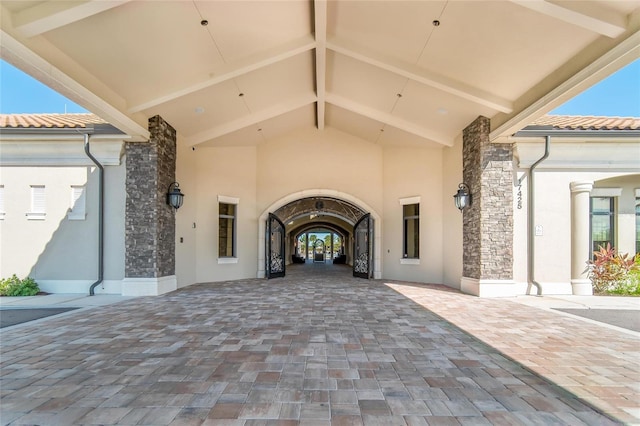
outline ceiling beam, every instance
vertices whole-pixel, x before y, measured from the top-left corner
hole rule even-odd
[[[317,128],[323,131],[325,122],[325,103],[326,81],[326,42],[327,20],[327,0],[314,0],[315,33],[316,49],[315,47],[316,61],[316,86],[317,104],[316,108],[317,118]]]
[[[349,46],[347,42],[343,40],[338,41],[334,39],[327,42],[327,48],[338,53],[377,67],[420,83],[487,107],[499,112],[508,113],[513,111],[513,104],[508,100],[441,75],[427,71],[415,65],[403,62],[387,57],[383,57],[370,51],[366,51],[361,47]]]
[[[234,132],[242,129],[279,116],[306,106],[318,101],[316,95],[311,95],[301,98],[278,104],[266,109],[245,116],[205,131],[201,132],[185,138],[185,143],[189,146],[194,146],[211,140]]]
[[[382,112],[365,105],[353,101],[338,95],[326,93],[326,101],[331,104],[371,119],[388,125],[420,137],[450,147],[455,143],[452,139],[436,132],[427,130],[408,121],[396,117],[388,113]]]
[[[84,0],[80,1],[47,1],[21,11],[12,16],[14,28],[26,37],[33,37],[52,30],[62,27],[121,5],[132,0],[110,0],[106,1],[96,0]]]
[[[217,84],[227,81],[240,76],[276,63],[313,49],[316,45],[315,40],[310,35],[282,46],[265,51],[238,62],[226,64],[221,68],[212,73],[212,77],[206,80],[189,86],[163,95],[154,99],[129,107],[128,112],[133,113],[143,111]]]
[[[603,54],[584,67],[575,72],[572,67],[577,66],[572,64],[579,62],[575,59],[582,55],[577,55],[565,65],[570,70],[562,70],[554,72],[547,80],[538,85],[542,87],[553,87],[547,93],[540,97],[534,92],[525,95],[520,102],[526,106],[512,115],[504,117],[493,117],[491,126],[494,130],[490,132],[490,141],[507,143],[509,137],[529,124],[534,120],[564,103],[579,93],[612,74],[623,67],[640,58],[640,31],[636,31],[617,45],[609,47],[601,46],[604,50]],[[561,76],[571,72],[571,76],[563,80]],[[586,47],[585,52],[590,52],[594,49]],[[532,102],[527,101],[530,97],[535,97]]]
[[[554,2],[543,0],[511,0],[512,2],[521,6],[563,21],[568,23],[611,38],[618,37],[626,31],[627,27],[627,20],[626,16],[612,14],[611,12],[600,7],[596,4],[589,4],[594,2],[565,2],[561,5]]]

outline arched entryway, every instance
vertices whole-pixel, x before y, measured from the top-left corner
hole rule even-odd
[[[294,263],[296,253],[296,239],[303,230],[323,229],[341,235],[345,262],[355,266],[354,260],[364,255],[368,256],[366,275],[360,274],[363,278],[381,278],[381,218],[370,206],[351,195],[330,190],[306,190],[286,196],[274,203],[260,216],[258,245],[258,278],[271,277],[270,271],[271,259],[281,259],[287,264]],[[270,215],[275,215],[284,225],[284,249],[276,253],[272,252],[271,240],[279,238],[270,229]],[[363,217],[367,218],[366,236],[363,241],[367,243],[366,250],[364,244],[354,244],[355,235],[363,235],[362,231],[358,233],[354,232],[354,228]],[[324,253],[333,257],[335,253],[331,249]],[[355,254],[353,250],[360,250],[362,253]],[[362,262],[359,263],[361,271]]]

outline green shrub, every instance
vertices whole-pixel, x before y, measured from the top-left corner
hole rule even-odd
[[[15,274],[11,277],[6,279],[0,279],[0,296],[35,296],[40,290],[36,281],[32,278],[28,277],[21,281]]]
[[[600,246],[599,250],[594,253],[594,260],[587,261],[587,265],[588,276],[592,282],[594,293],[601,294],[640,295],[640,253],[633,257],[628,254],[623,254],[617,253],[608,243],[606,247]]]

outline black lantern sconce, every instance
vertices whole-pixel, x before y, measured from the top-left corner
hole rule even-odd
[[[180,191],[178,182],[174,182],[169,185],[167,196],[167,204],[174,208],[176,210],[182,206],[183,202],[184,194]]]
[[[453,195],[456,207],[461,211],[466,207],[471,205],[472,197],[468,186],[464,183],[459,183],[457,194]]]

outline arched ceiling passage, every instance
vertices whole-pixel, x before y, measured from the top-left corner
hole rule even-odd
[[[358,207],[346,201],[328,197],[309,197],[294,201],[280,208],[273,213],[286,224],[302,216],[311,215],[317,215],[314,219],[317,217],[323,217],[323,215],[336,216],[351,224],[355,224],[360,217],[367,213]]]
[[[311,222],[299,226],[289,232],[293,237],[297,237],[301,234],[307,232],[311,233],[316,232],[333,232],[339,234],[343,238],[344,238],[351,233],[348,230],[334,223],[322,222]]]

